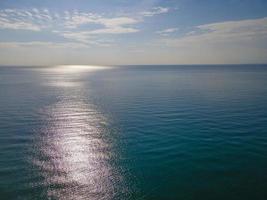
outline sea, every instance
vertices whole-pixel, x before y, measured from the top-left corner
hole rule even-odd
[[[267,200],[267,65],[176,65],[116,66],[94,66],[67,65],[46,67],[34,66],[14,67],[0,66],[0,200],[48,199],[55,200],[165,200]]]

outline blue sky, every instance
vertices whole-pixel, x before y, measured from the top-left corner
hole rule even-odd
[[[44,0],[40,1],[32,0],[0,0],[0,65],[47,65],[70,64],[114,65],[133,64],[190,64],[267,63],[267,0],[261,0],[149,0],[68,0]]]

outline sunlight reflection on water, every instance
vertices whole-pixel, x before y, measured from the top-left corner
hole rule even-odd
[[[99,70],[110,69],[113,67],[109,66],[103,66],[85,65],[57,65],[59,66],[55,66],[46,68],[41,68],[41,70],[46,71],[51,73],[52,72],[63,74],[71,73],[75,73],[90,72]]]
[[[81,85],[76,84],[74,90],[67,90],[61,94],[61,100],[54,104],[47,106],[41,111],[45,121],[45,125],[41,131],[40,137],[35,149],[39,152],[32,162],[40,169],[41,175],[44,179],[43,183],[47,188],[47,197],[54,199],[113,199],[115,194],[115,183],[122,178],[118,171],[111,164],[112,160],[117,156],[112,149],[112,143],[109,138],[108,131],[105,127],[108,123],[108,119],[98,111],[95,106],[84,100],[85,98],[81,93]],[[66,83],[73,81],[70,78]],[[54,86],[53,85],[50,81],[50,86]],[[55,85],[57,87],[61,85]]]

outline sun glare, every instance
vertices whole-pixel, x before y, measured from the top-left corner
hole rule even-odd
[[[109,68],[110,67],[104,66],[88,65],[59,65],[52,68],[54,69],[54,70],[59,72],[72,73],[82,72],[87,71],[92,71],[101,70]]]

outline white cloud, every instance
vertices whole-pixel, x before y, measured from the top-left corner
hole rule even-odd
[[[132,33],[140,31],[136,28],[128,27],[134,24],[137,24],[139,21],[133,18],[127,17],[106,18],[101,16],[99,16],[92,14],[81,13],[79,14],[76,13],[69,21],[66,21],[66,27],[73,29],[85,24],[96,24],[104,26],[102,27],[104,28],[99,28],[87,31],[86,30],[86,34],[113,34]]]
[[[168,36],[168,35],[177,31],[178,31],[178,28],[170,28],[162,30],[155,32],[163,36]]]
[[[99,29],[88,32],[90,34],[117,34],[132,33],[138,32],[139,30],[134,28],[130,28],[118,26],[113,26],[115,27],[105,28],[103,29]]]
[[[64,25],[68,28],[76,28],[81,25],[86,24],[93,23],[97,23],[98,18],[100,18],[101,17],[97,15],[92,13],[76,13],[78,12],[73,13],[73,16],[70,12],[66,11],[64,13],[65,16],[64,19],[65,20]]]
[[[89,47],[85,45],[80,43],[73,43],[69,42],[65,43],[53,42],[33,41],[31,42],[0,42],[0,48],[35,48],[33,47],[39,48],[41,47],[54,49],[61,48],[63,49],[68,48],[84,48]]]
[[[63,36],[65,38],[79,42],[81,42],[87,44],[93,44],[101,46],[108,46],[112,43],[106,40],[101,40],[96,37],[97,36],[104,34],[119,34],[134,33],[139,31],[138,29],[130,27],[131,25],[136,24],[140,21],[137,20],[132,18],[126,17],[107,18],[99,16],[89,13],[75,13],[75,15],[70,20],[66,22],[65,26],[72,30],[58,32],[58,34]],[[103,26],[104,27],[88,30],[77,30],[78,27],[85,24],[95,24]]]
[[[44,28],[48,27],[52,20],[52,18],[50,15],[48,10],[39,10],[35,8],[31,10],[12,9],[8,9],[0,10],[0,29],[7,29],[22,30],[39,31]]]
[[[259,40],[267,37],[267,17],[264,18],[247,20],[234,21],[230,21],[215,23],[201,25],[196,27],[196,30],[189,33],[183,37],[177,38],[164,39],[165,43],[171,46],[185,46],[203,43],[204,44],[220,44],[233,43],[231,42],[238,43],[236,42],[243,43],[252,42],[252,40]]]
[[[128,26],[130,26],[138,23],[139,21],[133,18],[124,16],[120,17],[106,17],[92,13],[86,13],[75,11],[73,12],[65,11],[62,13],[52,13],[47,9],[38,9],[34,8],[30,10],[8,9],[0,10],[0,29],[8,29],[40,31],[42,29],[52,27],[56,29],[60,27],[63,29],[75,29],[79,28],[79,26],[87,24],[95,24],[103,26],[103,28],[99,28],[92,30],[92,34],[107,33],[105,34],[112,33],[110,34],[128,33],[137,32],[138,30]]]
[[[140,21],[134,18],[124,16],[118,17],[106,17],[92,13],[87,13],[75,11],[65,11],[61,13],[55,13],[51,12],[47,9],[40,9],[34,8],[29,10],[9,9],[0,10],[0,29],[28,30],[33,31],[40,31],[46,29],[51,29],[52,33],[55,33],[67,39],[86,44],[101,44],[98,42],[92,40],[100,40],[93,36],[105,34],[119,34],[134,33],[140,31],[136,28],[132,27],[134,25],[140,22]],[[91,27],[90,28],[82,27],[82,25],[89,25],[87,24],[96,25],[95,28]],[[105,45],[102,42],[101,45]]]
[[[144,20],[144,17],[149,17],[168,12],[170,8],[158,7],[153,7],[152,9],[134,16],[130,16],[130,14],[126,14],[118,16],[110,16],[108,17],[102,14],[99,14],[87,12],[80,12],[76,10],[70,11],[66,10],[61,12],[53,12],[45,8],[41,9],[34,8],[28,9],[6,9],[0,10],[0,29],[6,29],[21,30],[34,31],[36,32],[44,30],[52,34],[56,34],[64,38],[73,43],[81,43],[85,45],[93,45],[108,46],[114,43],[104,38],[104,35],[109,35],[135,33],[141,31],[135,26]],[[26,43],[15,43],[19,45],[33,45],[37,43]],[[9,45],[13,45],[10,42]]]
[[[252,62],[257,63],[262,62],[266,62],[267,44],[267,17],[264,18],[235,21],[229,21],[216,23],[206,24],[195,27],[195,30],[181,37],[171,38],[164,38],[159,41],[159,45],[163,45],[167,48],[171,47],[176,49],[172,51],[176,53],[177,59],[180,58],[179,62],[190,63],[198,62],[199,63],[229,63]]]
[[[126,17],[118,17],[116,18],[102,18],[98,20],[98,22],[106,26],[107,27],[118,27],[128,25],[135,24],[139,22],[138,20],[132,18]]]
[[[39,31],[42,29],[37,25],[35,25],[30,23],[24,22],[17,22],[5,21],[1,19],[0,20],[0,28],[2,29],[6,29],[23,30]]]
[[[203,34],[204,36],[212,38],[216,37],[216,39],[249,39],[249,38],[257,36],[258,37],[267,36],[267,17],[264,17],[266,18],[235,21],[229,21],[225,22],[217,23],[202,25],[198,26],[197,28],[204,31],[208,31],[209,32]]]
[[[76,42],[78,42],[88,46],[91,45],[105,46],[109,46],[114,42],[111,40],[102,39],[95,37],[97,36],[93,35],[89,32],[83,31],[85,32],[60,32],[58,33],[64,37],[64,38],[72,40]]]
[[[156,7],[152,8],[152,9],[141,13],[141,15],[145,16],[146,17],[151,17],[155,15],[161,14],[169,12],[170,9],[166,7]]]
[[[70,32],[66,31],[68,32],[58,32],[58,34],[62,35],[64,38],[77,41],[79,42],[88,44],[89,43],[94,44],[94,42],[95,38],[91,36],[86,32]]]

